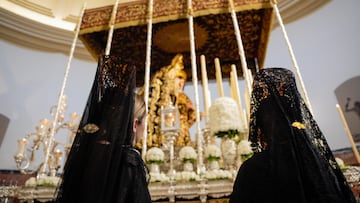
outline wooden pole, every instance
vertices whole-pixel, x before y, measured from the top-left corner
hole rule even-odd
[[[355,157],[357,161],[357,164],[360,165],[360,156],[355,143],[353,139],[352,135],[349,128],[343,113],[339,104],[336,104],[336,108],[337,108],[339,113],[344,126],[344,128],[346,132],[352,147],[353,152]]]

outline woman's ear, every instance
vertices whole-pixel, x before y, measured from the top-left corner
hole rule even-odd
[[[136,133],[136,129],[137,129],[139,121],[138,123],[138,119],[134,119],[133,126],[133,132]]]

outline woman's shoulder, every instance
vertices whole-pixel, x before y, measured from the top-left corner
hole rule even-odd
[[[260,168],[264,169],[265,165],[267,165],[269,161],[269,159],[267,151],[263,151],[263,152],[256,153],[250,158],[245,161],[241,166],[241,167],[245,168],[258,169]]]
[[[126,161],[128,164],[136,166],[141,165],[143,164],[143,160],[142,159],[139,151],[134,148],[130,147],[131,148],[126,148],[125,153],[124,152],[125,157],[124,157]]]

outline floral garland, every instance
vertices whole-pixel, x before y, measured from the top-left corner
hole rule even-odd
[[[25,187],[57,187],[60,181],[60,177],[46,176],[45,177],[41,177],[37,178],[33,177],[29,178],[25,183]]]
[[[216,170],[206,171],[203,175],[205,179],[210,180],[208,181],[217,180],[231,179],[233,178],[233,174],[230,171],[219,169]]]
[[[161,182],[168,182],[170,179],[166,174],[162,173],[154,173],[150,172],[150,183]]]
[[[164,153],[161,149],[156,147],[153,147],[149,149],[146,154],[146,163],[149,164],[162,164],[164,161]]]
[[[175,176],[175,180],[178,181],[196,181],[200,180],[199,174],[198,176],[195,172],[185,171],[181,171],[183,172],[177,172]]]

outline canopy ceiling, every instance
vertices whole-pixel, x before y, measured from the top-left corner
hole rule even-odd
[[[103,9],[107,12],[103,17],[103,26],[92,26],[85,28],[83,19],[80,39],[77,43],[74,56],[81,59],[95,61],[98,54],[102,53],[105,45],[108,19],[114,1],[108,0],[99,1],[95,0],[81,0],[77,1],[67,0],[58,1],[54,0],[45,1],[39,0],[2,0],[0,4],[0,38],[4,40],[24,47],[51,52],[60,52],[68,55],[74,36],[74,30],[81,10],[85,1],[88,9],[85,16]],[[231,19],[226,0],[212,0],[203,2],[221,4],[221,9],[215,9],[204,12],[197,12],[200,4],[194,0],[194,21],[196,52],[197,56],[204,54],[207,58],[209,79],[213,79],[212,66],[215,57],[219,57],[224,73],[228,72],[227,65],[233,63],[240,67],[239,58]],[[171,58],[178,52],[186,54],[184,60],[186,67],[190,68],[189,64],[190,60],[187,54],[189,48],[188,43],[188,27],[185,9],[184,0],[161,1],[155,0],[152,55],[152,72],[169,63]],[[277,26],[277,20],[271,21],[271,8],[267,0],[255,0],[251,1],[235,0],[237,15],[242,34],[248,65],[252,69],[256,68],[257,64],[261,67],[265,56],[267,42],[270,30]],[[142,16],[142,20],[133,20],[124,24],[120,17],[117,22],[112,53],[119,54],[125,59],[136,63],[140,73],[144,69],[146,33],[146,23],[143,15],[138,16]],[[310,0],[277,0],[284,23],[289,23],[311,13],[330,0],[320,0],[316,1]],[[180,10],[173,9],[180,12],[174,16],[163,18],[159,17],[156,4],[163,5],[162,9],[170,11],[171,5],[177,2],[182,2]],[[145,0],[120,0],[121,5],[147,4]],[[125,10],[119,8],[119,14]],[[92,41],[100,40],[96,43]]]
[[[198,0],[193,2],[194,29],[197,63],[199,64],[199,55],[205,55],[207,59],[208,79],[215,79],[214,59],[219,58],[221,62],[223,77],[229,77],[232,63],[238,66],[238,75],[242,75],[240,59],[234,28],[227,0]],[[191,73],[190,45],[189,36],[189,26],[187,18],[187,0],[172,0],[171,3],[158,2],[154,3],[153,37],[151,51],[151,72],[155,72],[161,68],[170,64],[172,58],[179,53],[183,54],[185,70],[188,74],[188,80],[192,80]],[[115,31],[112,39],[111,54],[121,56],[125,63],[135,64],[138,71],[138,81],[140,86],[143,81],[145,70],[147,31],[146,17],[147,1],[138,1],[136,2],[119,4],[115,24]],[[260,69],[264,60],[267,42],[272,23],[272,9],[269,0],[261,0],[248,2],[243,0],[235,0],[234,2],[249,69],[250,67],[255,73],[258,61]],[[80,35],[81,39],[95,58],[104,54],[107,42],[110,17],[114,6],[109,6],[86,10],[82,21]],[[200,65],[198,66],[198,74],[200,74]]]

